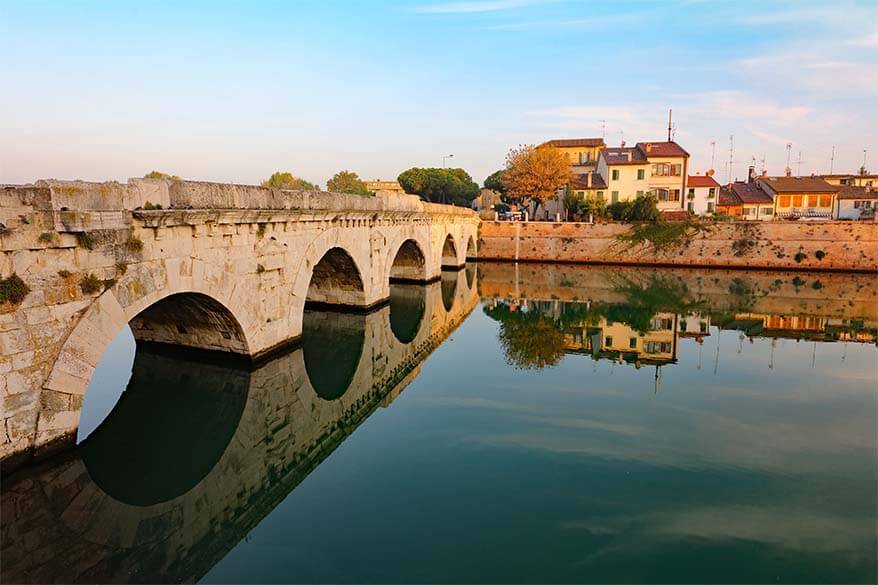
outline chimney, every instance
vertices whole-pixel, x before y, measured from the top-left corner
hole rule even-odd
[[[788,165],[785,169],[785,176],[790,177],[792,174],[792,170]]]
[[[632,152],[629,150],[627,153],[627,161],[630,162],[632,161]]]
[[[590,188],[592,187],[592,173],[590,172],[588,173],[587,174],[587,187]]]
[[[748,168],[748,178],[747,182],[750,183],[754,182],[755,176],[755,166],[751,165]]]
[[[650,153],[652,148],[652,144],[651,143],[647,143],[646,146],[646,152],[649,153]]]

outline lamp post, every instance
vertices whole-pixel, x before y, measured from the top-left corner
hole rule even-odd
[[[447,159],[455,157],[454,156],[454,154],[449,154],[442,157],[443,163],[443,168],[446,168],[446,163]]]

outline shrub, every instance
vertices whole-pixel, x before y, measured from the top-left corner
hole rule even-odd
[[[805,282],[801,277],[797,276],[793,278],[792,283],[797,289],[805,284]]]
[[[127,272],[127,268],[128,264],[125,262],[119,261],[121,262],[116,262],[115,267],[118,275],[123,275]]]
[[[9,278],[0,278],[0,303],[10,303],[16,305],[21,303],[26,297],[30,290],[27,284],[14,272]]]
[[[794,261],[795,259],[796,263],[800,263],[805,259],[807,258],[807,254],[803,252],[799,251],[794,257]]]
[[[86,232],[77,232],[77,238],[79,245],[88,250],[94,249],[96,242],[95,238],[92,233]]]
[[[261,264],[257,264],[257,273],[261,273],[265,272],[265,267]]]
[[[117,279],[105,279],[101,281],[101,282],[104,291],[105,291],[113,286],[117,283]]]
[[[144,203],[143,209],[146,210],[161,210],[163,205],[159,204],[154,204],[148,201]]]
[[[142,240],[134,236],[129,236],[125,243],[125,247],[127,251],[132,253],[142,251],[144,244]]]
[[[257,232],[256,232],[258,237],[261,238],[263,237],[266,231],[266,223],[258,223],[257,226]]]
[[[38,241],[46,243],[52,243],[55,239],[55,232],[43,232],[38,236]]]
[[[825,251],[821,250],[819,250],[815,252],[815,257],[819,260],[821,260],[827,255]]]
[[[815,290],[819,290],[823,288],[821,281],[817,280],[812,283],[812,288]]]
[[[63,278],[69,278],[72,274],[69,270],[63,269],[57,272],[58,275]]]
[[[103,281],[93,274],[89,274],[81,279],[79,283],[81,289],[84,294],[92,294],[101,291],[103,286]]]

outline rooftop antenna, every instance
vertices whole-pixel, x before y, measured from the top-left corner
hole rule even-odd
[[[802,158],[801,151],[798,152],[797,169],[797,176],[802,177],[801,172]]]
[[[672,109],[669,109],[668,126],[668,139],[669,143],[673,139],[672,134],[673,129],[672,128]]]
[[[619,130],[619,133],[621,137],[621,146],[624,147],[625,145],[624,132],[623,130]]]
[[[791,173],[790,161],[791,153],[792,143],[788,142],[786,145],[787,155],[787,161],[785,169],[785,175],[790,177]]]
[[[729,142],[729,156],[727,176],[727,183],[731,185],[731,177],[733,161],[734,149],[734,135],[730,135]]]
[[[833,144],[832,149],[830,161],[830,166],[829,175],[833,174],[834,165],[835,151],[835,147]]]
[[[867,149],[863,149],[863,153],[864,155],[863,160],[863,164],[860,170],[860,174],[862,175],[866,175],[867,174],[866,170],[867,154]]]
[[[766,161],[765,154],[763,154],[761,159],[760,160],[760,175],[761,175],[765,174],[766,170]]]
[[[716,143],[715,139],[710,141],[711,149],[711,164],[710,168],[712,169],[715,168],[715,151]]]
[[[602,119],[598,121],[601,121],[602,135],[601,138],[605,140],[606,136],[606,119]]]

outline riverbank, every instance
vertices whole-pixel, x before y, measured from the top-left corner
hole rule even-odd
[[[748,222],[654,224],[638,226],[624,223],[591,224],[571,222],[511,222],[483,221],[480,228],[479,260],[664,266],[671,267],[864,272],[878,272],[878,224],[871,222]]]

